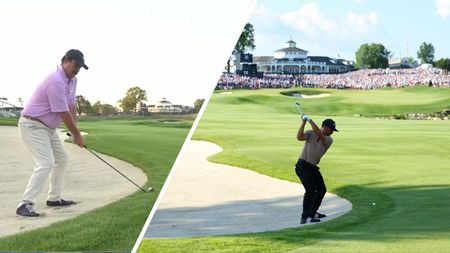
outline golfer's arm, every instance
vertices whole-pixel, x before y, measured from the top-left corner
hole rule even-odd
[[[60,112],[60,117],[61,115],[62,120],[69,130],[74,136],[77,136],[82,135],[76,126],[76,123],[72,114],[70,111],[65,111],[67,112]]]
[[[304,134],[304,130],[306,123],[306,121],[302,120],[302,122],[298,130],[297,135],[297,140],[302,141],[306,140],[306,135]]]
[[[74,123],[75,123],[76,126],[77,122],[77,109],[75,104],[69,104],[69,110],[72,115]]]
[[[312,129],[317,136],[319,136],[320,139],[323,144],[326,144],[326,138],[325,134],[321,131],[312,119],[309,122],[312,128]]]

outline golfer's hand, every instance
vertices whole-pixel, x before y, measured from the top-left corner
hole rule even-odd
[[[81,134],[79,134],[74,136],[73,137],[73,142],[77,145],[83,148],[84,146],[84,142],[83,138]]]
[[[302,116],[302,118],[304,121],[308,121],[308,123],[311,119],[310,116],[309,116],[305,114]]]

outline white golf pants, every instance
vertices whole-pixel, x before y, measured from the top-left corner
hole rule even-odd
[[[42,189],[49,175],[50,175],[49,185],[48,200],[52,201],[56,201],[61,199],[64,181],[63,178],[68,158],[66,151],[64,149],[62,141],[59,138],[57,131],[51,129],[39,122],[21,117],[18,124],[19,126],[19,133],[23,141],[31,152],[36,165],[26,187],[21,204],[26,203],[34,203]]]

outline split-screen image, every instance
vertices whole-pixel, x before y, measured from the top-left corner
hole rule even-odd
[[[448,138],[450,103],[450,49],[444,35],[450,32],[450,0],[405,2],[358,0],[328,1],[236,1],[171,0],[162,2],[135,1],[61,3],[52,1],[0,3],[1,54],[0,97],[0,251],[11,252],[293,252],[448,252],[450,228],[444,218],[450,209],[446,201],[450,196]]]

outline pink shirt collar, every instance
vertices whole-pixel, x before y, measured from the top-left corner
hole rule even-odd
[[[70,79],[67,77],[62,65],[58,65],[57,70],[60,76],[64,82],[64,83],[69,84],[69,82],[76,80],[76,77],[75,77],[71,79]]]

